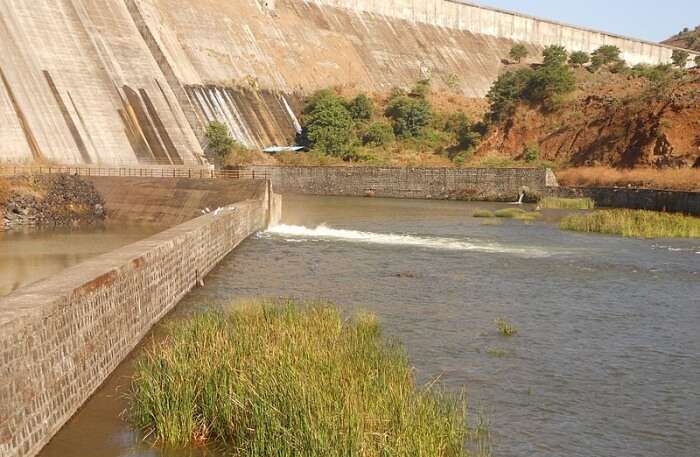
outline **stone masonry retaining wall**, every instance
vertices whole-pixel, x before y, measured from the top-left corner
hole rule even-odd
[[[254,166],[244,168],[248,171],[266,172],[270,178],[273,186],[277,192],[317,195],[361,196],[428,199],[450,199],[512,201],[517,198],[524,186],[533,193],[543,193],[548,185],[556,185],[556,180],[550,170],[521,168],[501,169],[473,168],[391,168],[369,167],[276,167]]]
[[[700,216],[700,192],[686,192],[628,188],[594,188],[572,187],[549,188],[547,195],[562,197],[585,197],[592,198],[598,207],[608,207],[638,209],[684,213],[693,215]]]
[[[177,226],[152,237],[90,260],[0,299],[0,429],[0,457],[31,457],[41,449],[138,343],[147,332],[227,254],[254,231],[264,228],[269,216],[269,203],[278,203],[277,199],[263,198],[236,203],[215,214],[211,213]]]

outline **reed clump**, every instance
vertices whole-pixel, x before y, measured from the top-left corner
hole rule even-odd
[[[537,212],[531,212],[524,210],[520,208],[505,208],[495,212],[494,215],[499,218],[508,219],[515,219],[525,221],[532,221],[537,219],[541,217],[541,213]]]
[[[509,322],[504,318],[498,318],[495,322],[498,330],[501,335],[508,337],[516,335],[519,332],[516,326]]]
[[[595,208],[595,201],[590,198],[569,198],[547,197],[539,201],[539,206],[544,209],[554,209],[577,210],[589,210]]]
[[[476,209],[473,213],[473,217],[478,218],[492,218],[494,217],[494,213],[492,211],[480,209]]]
[[[290,302],[251,305],[237,310],[202,315],[171,325],[164,341],[146,353],[138,362],[130,393],[130,417],[147,435],[164,445],[182,447],[195,443],[219,447],[236,456],[336,456],[407,456],[464,457],[470,455],[464,444],[467,439],[476,441],[480,430],[467,426],[464,399],[445,393],[435,383],[423,388],[417,386],[404,350],[398,344],[383,340],[376,318],[367,314],[346,321],[335,308],[325,305],[304,306]]]
[[[596,211],[592,214],[568,216],[561,220],[560,227],[565,230],[584,232],[610,234],[638,238],[700,238],[700,218],[686,215],[642,210],[618,209]]]

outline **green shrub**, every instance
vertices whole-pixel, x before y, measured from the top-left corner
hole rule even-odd
[[[592,55],[592,59],[598,59],[601,65],[605,65],[617,62],[621,60],[621,50],[617,46],[611,45],[604,45],[595,50]]]
[[[374,103],[368,96],[364,94],[360,94],[348,103],[348,108],[351,115],[354,120],[370,120],[374,113]]]
[[[317,93],[310,98],[303,110],[302,121],[303,125],[301,142],[306,146],[324,153],[348,160],[354,158],[353,138],[354,121],[343,99],[332,92],[323,90]]]
[[[694,62],[696,67],[700,67],[700,55],[698,55],[694,58]]]
[[[488,120],[492,122],[499,122],[507,118],[513,114],[517,105],[520,100],[525,89],[528,85],[533,76],[534,72],[531,68],[525,68],[505,73],[499,76],[497,80],[493,83],[487,95],[490,107],[489,106]]]
[[[416,83],[412,88],[409,94],[410,96],[418,98],[425,99],[430,92],[431,88],[431,83],[430,79],[423,79],[416,82]]]
[[[522,59],[527,57],[529,53],[526,46],[522,44],[515,44],[511,49],[509,54],[510,58],[514,60],[519,63],[520,63]]]
[[[639,210],[619,209],[597,211],[591,214],[568,216],[561,221],[560,227],[565,230],[611,234],[639,238],[700,238],[700,218],[678,214]]]
[[[482,134],[479,130],[480,126],[471,123],[471,122],[466,114],[462,112],[452,114],[448,117],[445,123],[444,128],[445,131],[453,133],[457,142],[457,146],[463,150],[471,150],[477,147],[480,143]]]
[[[584,65],[590,62],[590,56],[588,53],[581,51],[576,51],[571,54],[569,58],[569,63],[574,66],[579,67]]]
[[[540,156],[540,148],[536,145],[526,145],[523,152],[523,158],[526,162],[531,163],[535,162],[535,161],[539,160]]]
[[[205,136],[207,140],[207,150],[220,159],[225,159],[236,144],[236,142],[231,135],[228,126],[221,122],[215,121],[208,124],[206,129]]]
[[[397,344],[383,340],[376,318],[365,314],[348,321],[334,308],[322,304],[305,308],[293,303],[279,304],[263,303],[224,313],[210,313],[172,324],[163,343],[146,352],[137,362],[129,396],[131,421],[159,444],[176,447],[198,444],[220,449],[227,455],[255,457],[303,456],[310,457],[379,456],[414,457],[465,457],[472,454],[465,448],[466,440],[483,439],[487,432],[481,428],[470,429],[466,422],[466,409],[463,399],[444,393],[435,382],[425,387],[416,386],[414,372],[403,349]]]
[[[671,64],[662,64],[653,66],[645,64],[638,64],[628,70],[631,75],[638,77],[643,77],[655,82],[659,82],[673,75],[677,70],[674,69]]]
[[[568,53],[565,47],[558,45],[550,45],[543,50],[543,55],[544,59],[543,64],[546,66],[560,66],[564,65],[567,61]]]
[[[672,53],[672,58],[673,65],[682,69],[686,68],[688,59],[690,55],[687,51],[679,49],[675,49]]]
[[[397,136],[403,138],[419,137],[424,133],[425,129],[431,122],[433,115],[431,106],[427,101],[421,98],[416,98],[405,96],[399,96],[390,100],[386,110],[386,116],[391,119],[394,131]]]
[[[362,135],[362,141],[364,145],[376,147],[388,144],[394,141],[395,137],[392,126],[384,122],[373,122],[367,126]]]

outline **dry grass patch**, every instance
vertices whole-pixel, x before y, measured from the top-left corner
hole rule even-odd
[[[700,191],[700,169],[643,169],[621,170],[605,167],[582,167],[565,169],[557,171],[556,175],[560,185],[569,186],[592,187],[632,187],[686,191]]]

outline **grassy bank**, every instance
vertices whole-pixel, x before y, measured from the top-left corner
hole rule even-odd
[[[435,384],[421,389],[416,386],[411,368],[401,346],[383,341],[376,319],[368,314],[347,322],[333,307],[318,305],[307,308],[292,303],[252,305],[225,313],[211,313],[172,325],[164,342],[144,355],[138,363],[130,394],[130,415],[134,423],[162,445],[183,446],[195,443],[217,445],[239,456],[424,456],[446,457],[471,455],[464,450],[465,439],[476,439],[478,434],[467,426],[463,401],[442,392]]]
[[[700,169],[695,168],[677,169],[657,169],[643,168],[627,170],[622,170],[606,167],[581,167],[558,170],[556,174],[559,184],[565,186],[600,187],[632,187],[687,191],[700,191]]]
[[[700,237],[700,218],[678,214],[665,213],[641,210],[613,209],[597,211],[586,215],[567,216],[560,222],[560,227],[565,230],[611,234],[640,238],[671,238],[676,237],[691,238]]]

